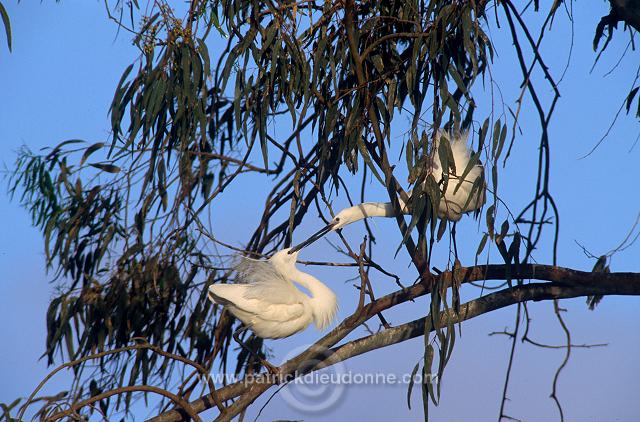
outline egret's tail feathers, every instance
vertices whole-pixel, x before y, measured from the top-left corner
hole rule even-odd
[[[226,305],[235,303],[237,301],[238,297],[242,295],[241,289],[238,285],[230,284],[214,284],[209,286],[208,293],[208,299],[215,304]]]

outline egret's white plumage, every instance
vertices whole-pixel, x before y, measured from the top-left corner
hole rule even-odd
[[[467,133],[465,133],[458,136],[453,136],[442,134],[436,137],[433,154],[433,161],[431,173],[438,184],[442,181],[444,172],[438,152],[439,142],[444,138],[450,142],[451,150],[455,166],[455,173],[449,171],[446,189],[443,193],[439,204],[438,217],[452,221],[459,221],[464,213],[474,211],[482,207],[485,201],[485,186],[481,186],[474,191],[473,188],[475,183],[482,175],[484,170],[482,165],[478,162],[464,176],[464,173],[469,165],[471,157],[467,142]],[[402,201],[400,205],[404,208]]]
[[[430,171],[437,183],[442,187],[444,170],[438,153],[439,143],[443,138],[449,141],[454,162],[455,172],[448,171],[448,181],[445,189],[441,196],[437,212],[437,217],[455,222],[459,221],[463,214],[480,209],[484,205],[486,188],[485,184],[474,189],[474,185],[479,178],[481,178],[484,170],[482,165],[478,162],[464,175],[465,171],[470,163],[471,156],[467,144],[467,134],[453,136],[438,133],[434,145],[430,162]],[[391,217],[396,216],[391,202],[366,202],[340,210],[328,225],[300,244],[292,248],[292,251],[297,251],[318,239],[330,231],[334,231],[352,223],[368,217]],[[401,210],[406,214],[410,211],[402,199],[398,198]]]
[[[316,278],[297,269],[295,265],[298,253],[283,248],[267,260],[256,260],[242,257],[236,266],[237,278],[235,284],[214,284],[209,287],[208,297],[213,302],[223,305],[248,328],[261,338],[284,338],[303,330],[313,322],[319,330],[324,330],[333,320],[337,311],[337,299],[334,292]],[[298,283],[309,291],[309,296],[295,286],[293,282]]]

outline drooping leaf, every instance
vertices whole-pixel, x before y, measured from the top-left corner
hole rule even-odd
[[[6,10],[1,1],[0,3],[0,18],[2,19],[5,30],[5,34],[7,39],[7,43],[9,51],[13,50],[12,49],[12,34],[10,20]]]
[[[108,173],[119,173],[121,169],[117,166],[111,164],[101,163],[90,163],[89,165],[93,167],[97,168]]]
[[[407,392],[407,404],[409,409],[411,409],[411,396],[413,388],[415,381],[415,377],[419,368],[421,362],[417,362],[413,369],[411,373],[410,379]]]
[[[79,163],[81,167],[86,161],[90,155],[104,146],[104,143],[100,142],[99,142],[92,145],[86,149]]]

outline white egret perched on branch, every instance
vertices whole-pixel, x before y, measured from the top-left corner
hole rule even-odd
[[[439,143],[442,138],[447,139],[450,144],[455,170],[455,172],[447,171],[448,178],[446,189],[442,192],[437,211],[437,217],[455,222],[460,220],[463,214],[480,209],[484,203],[486,186],[483,181],[482,186],[475,182],[482,177],[484,169],[479,161],[475,159],[475,164],[471,163],[471,156],[467,144],[467,134],[453,136],[437,133],[431,155],[429,171],[442,191],[444,180],[444,173],[439,154]],[[303,242],[290,249],[292,253],[297,251],[314,242],[329,232],[340,229],[345,226],[368,217],[394,217],[395,213],[392,202],[367,202],[343,209],[337,213],[330,223]],[[402,198],[398,198],[400,209],[407,215],[411,211]]]
[[[241,332],[248,329],[254,332],[258,337],[272,339],[288,337],[305,329],[313,322],[318,329],[323,330],[334,320],[337,310],[337,298],[333,291],[316,278],[299,270],[295,267],[298,251],[293,252],[288,248],[279,251],[267,260],[258,260],[242,257],[234,269],[237,273],[236,284],[214,284],[209,287],[208,296],[212,302],[222,305],[245,325],[233,334],[236,341],[255,355],[238,337]],[[310,295],[306,294],[295,286],[294,282],[306,288]],[[268,370],[273,371],[273,367],[263,360],[259,358],[262,363]]]

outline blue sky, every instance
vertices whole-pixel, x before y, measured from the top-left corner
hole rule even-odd
[[[14,27],[13,53],[0,47],[0,76],[4,101],[0,103],[1,160],[10,168],[18,148],[24,144],[35,150],[74,137],[94,142],[108,139],[108,108],[121,72],[137,55],[125,33],[116,37],[116,27],[107,20],[102,2],[75,1],[34,3],[7,1],[6,6]],[[638,122],[623,113],[606,142],[589,157],[580,159],[601,138],[628,92],[636,71],[635,51],[630,51],[611,75],[604,76],[618,61],[629,37],[618,33],[594,71],[589,74],[595,55],[590,46],[595,24],[606,11],[606,2],[575,6],[575,45],[569,68],[560,88],[562,96],[551,127],[552,187],[561,212],[559,265],[588,270],[594,265],[574,242],[580,242],[595,254],[608,252],[622,240],[640,212],[640,198],[634,188],[639,147],[630,151],[638,134]],[[559,392],[568,420],[631,420],[640,413],[640,404],[634,395],[640,388],[640,339],[638,298],[606,297],[595,312],[587,311],[583,298],[562,302],[575,344],[608,343],[606,348],[576,349],[559,382]],[[0,211],[3,235],[0,239],[0,317],[4,323],[0,325],[0,403],[28,394],[48,371],[45,362],[38,360],[44,350],[46,308],[54,288],[43,268],[44,259],[40,234],[30,226],[29,216],[1,190]],[[441,406],[433,409],[434,420],[483,420],[496,418],[509,349],[508,338],[487,335],[513,325],[514,309],[505,309],[465,323],[444,377]],[[419,389],[414,390],[411,411],[406,408],[406,385],[349,385],[335,404],[319,413],[305,413],[292,407],[279,395],[263,410],[260,420],[287,419],[322,420],[329,417],[421,420]],[[553,374],[563,357],[563,352],[518,344],[507,413],[525,420],[545,420],[557,416],[549,396]],[[512,209],[520,209],[531,196],[531,173],[535,167],[540,129],[527,100],[514,153],[500,177],[502,195]],[[256,191],[254,179],[248,178],[226,193],[212,215],[221,239],[240,246],[258,217],[259,195],[242,194]],[[344,371],[407,374],[421,357],[421,338],[344,362]],[[498,55],[491,71],[506,103],[514,104],[520,79],[506,32],[491,24]],[[566,60],[570,42],[570,29],[564,16],[558,16],[542,50],[555,76],[560,74]],[[412,275],[402,254],[394,262],[393,253],[383,253],[387,245],[394,252],[399,240],[393,221],[375,221],[379,242],[375,257],[409,282]],[[340,296],[340,319],[352,313],[358,298],[347,280],[354,276],[350,271],[310,267],[305,269],[330,284]],[[550,343],[562,343],[562,333],[553,315],[551,302],[531,304],[534,321],[534,339]],[[470,264],[481,233],[470,218],[459,227],[458,243],[464,264]],[[278,363],[292,350],[315,341],[320,334],[313,329],[285,340],[268,342]],[[428,301],[423,298],[387,314],[393,325],[424,315]],[[639,271],[640,246],[636,245],[614,257],[611,269],[615,271]],[[320,242],[304,252],[302,259],[332,258],[329,244]],[[295,237],[300,239],[321,225],[311,214]],[[373,279],[378,296],[396,287],[388,278]],[[352,226],[343,232],[356,245],[362,237],[362,226]],[[446,244],[434,256],[434,265],[446,266]],[[63,388],[67,379],[63,374],[54,380],[50,392]],[[540,262],[549,262],[548,250],[539,250],[534,257]],[[266,397],[247,413],[254,418]],[[342,196],[335,198],[336,209],[347,202]],[[465,291],[466,298],[476,297],[477,291]],[[490,96],[477,95],[489,104]],[[546,100],[550,91],[541,88]]]

